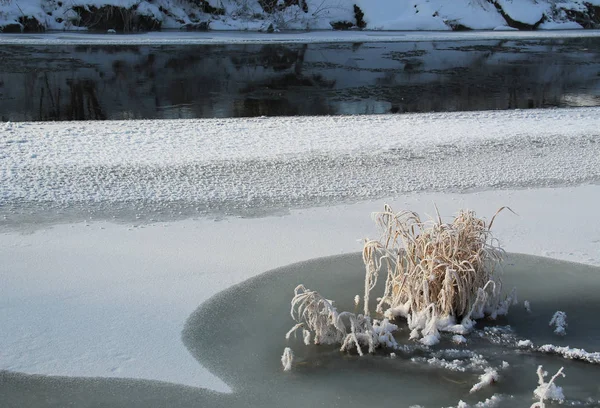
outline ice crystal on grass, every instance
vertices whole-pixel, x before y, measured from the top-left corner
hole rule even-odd
[[[284,371],[291,371],[294,358],[294,356],[293,352],[290,347],[286,347],[282,356],[281,359],[282,364]]]
[[[341,345],[340,350],[344,352],[355,348],[359,355],[364,355],[363,347],[368,347],[368,352],[372,353],[378,347],[383,346],[394,348],[397,344],[392,334],[398,327],[386,319],[382,321],[376,320],[372,321],[370,317],[359,314],[355,314],[347,312],[338,312],[332,301],[325,298],[317,292],[306,288],[302,285],[298,285],[294,291],[295,295],[291,303],[291,315],[298,323],[286,335],[286,339],[299,328],[303,328],[303,338],[306,343],[313,336],[315,344],[336,344]]]
[[[556,311],[549,323],[549,326],[555,325],[556,327],[554,331],[555,334],[563,336],[566,335],[566,331],[567,323],[566,321],[567,317],[566,313],[561,311]]]
[[[565,398],[561,387],[557,386],[555,383],[556,378],[560,376],[565,377],[562,366],[555,375],[551,377],[550,381],[546,383],[544,378],[549,374],[543,370],[541,364],[537,369],[538,381],[539,386],[534,391],[534,396],[539,399],[539,401],[531,405],[531,408],[545,408],[545,400],[552,400],[562,402]]]
[[[472,386],[469,392],[474,393],[480,390],[485,387],[490,385],[498,381],[499,377],[497,370],[490,367],[487,367],[484,372],[479,378],[479,382]]]
[[[311,333],[309,330],[303,329],[303,338],[305,345],[310,345],[311,341]]]

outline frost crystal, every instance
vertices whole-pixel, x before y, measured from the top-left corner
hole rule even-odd
[[[452,341],[457,344],[462,344],[467,343],[467,339],[463,336],[459,334],[452,336]]]
[[[284,371],[290,371],[292,367],[294,356],[293,352],[290,347],[286,347],[282,356],[281,359],[282,364]]]
[[[567,317],[566,313],[561,311],[557,311],[553,316],[550,322],[549,321],[549,326],[555,325],[556,327],[554,331],[555,334],[563,336],[567,334],[565,328],[567,327],[567,323],[566,321]]]
[[[310,345],[311,339],[311,334],[309,330],[303,329],[303,338],[305,345]]]
[[[499,377],[498,372],[494,369],[488,366],[483,374],[479,377],[480,381],[471,388],[469,392],[472,393],[476,392],[485,387],[497,381],[498,381]]]
[[[545,406],[544,400],[552,400],[562,402],[565,398],[561,387],[557,386],[554,382],[559,375],[565,377],[563,371],[563,367],[552,377],[548,383],[545,382],[545,377],[549,374],[543,370],[541,364],[537,369],[538,381],[539,386],[534,391],[534,397],[539,398],[539,402],[534,403],[530,408],[544,408]]]

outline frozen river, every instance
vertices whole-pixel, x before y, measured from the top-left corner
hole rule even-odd
[[[12,121],[0,125],[0,407],[108,406],[113,407],[315,405],[318,401],[348,406],[377,396],[356,391],[370,360],[350,379],[352,360],[305,359],[298,374],[279,377],[284,332],[269,333],[255,313],[267,309],[279,326],[289,325],[289,296],[298,278],[327,276],[314,271],[327,263],[314,258],[360,252],[364,238],[378,235],[369,214],[389,205],[432,215],[436,204],[445,220],[461,208],[469,208],[489,219],[501,206],[509,206],[519,215],[503,212],[494,223],[494,234],[507,251],[587,264],[579,265],[517,257],[509,272],[534,269],[557,304],[550,303],[523,276],[520,281],[533,305],[535,323],[518,326],[521,336],[599,351],[596,328],[587,316],[597,312],[594,274],[600,264],[600,149],[597,40],[544,38],[462,38],[468,42],[367,41],[363,43],[239,45],[142,44],[134,42],[113,47],[82,44],[1,45],[0,115]],[[512,356],[504,382],[477,396],[467,394],[475,375],[460,378],[431,367],[424,378],[422,369],[408,368],[415,386],[405,401],[426,406],[454,406],[462,398],[472,403],[501,393],[506,407],[529,402],[538,356]],[[570,402],[598,405],[597,366],[571,366],[560,381]],[[211,297],[266,271],[280,267],[289,281],[273,283],[264,277],[238,287],[245,296],[200,320],[200,316],[218,306]],[[569,307],[569,335],[560,341],[544,335],[550,310]],[[310,381],[335,375],[335,366],[345,370],[333,383],[343,389],[346,377],[353,385],[340,401],[327,400],[328,389]],[[256,303],[254,281],[278,290],[269,303]],[[73,119],[190,118],[183,120],[44,121]],[[359,265],[346,255],[335,259],[352,271]],[[402,360],[380,366],[387,370],[403,370]],[[252,343],[232,338],[231,331],[245,333]],[[392,112],[446,111],[397,115],[372,115]],[[297,392],[305,387],[314,391],[306,401]],[[323,116],[332,113],[370,113],[362,116]],[[272,354],[261,338],[272,334]],[[560,360],[543,361],[553,373]],[[320,116],[261,117],[292,114]],[[358,289],[340,303],[349,304]],[[258,116],[253,118],[223,118],[219,116]]]

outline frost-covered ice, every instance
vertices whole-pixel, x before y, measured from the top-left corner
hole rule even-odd
[[[567,359],[575,360],[579,360],[593,364],[600,364],[600,352],[587,352],[586,350],[577,348],[571,348],[567,346],[562,347],[549,344],[545,344],[547,345],[540,346],[537,350],[544,353],[555,354],[559,355]]]
[[[434,201],[445,216],[465,206],[487,217],[506,204],[520,214],[500,216],[493,227],[506,250],[600,265],[597,203],[600,199],[598,152],[598,111],[594,109],[359,117],[79,123],[13,123],[0,125],[0,223],[0,282],[0,368],[27,373],[98,377],[142,378],[227,390],[227,386],[198,365],[181,341],[180,334],[187,317],[206,299],[229,286],[270,269],[310,258],[361,250],[360,239],[375,234],[369,214],[387,204],[431,214]],[[201,203],[234,211],[236,207],[258,208],[267,201],[278,211],[260,218],[227,217],[222,211],[218,222],[208,218],[179,220],[168,215],[171,208]],[[152,214],[163,222],[147,224],[121,214],[125,205],[142,211],[153,201],[159,210]],[[76,206],[91,207],[101,202],[102,208],[89,223],[90,213],[69,212]],[[59,224],[49,228],[43,224],[49,212]],[[127,224],[109,223],[114,216]]]
[[[573,109],[336,117],[315,117],[142,121],[123,122],[11,123],[1,124],[0,196],[2,200],[0,215],[6,217],[6,224],[21,224],[26,220],[47,217],[68,219],[86,213],[95,218],[119,209],[145,219],[164,219],[165,212],[218,216],[225,214],[253,215],[296,208],[378,198],[423,191],[454,191],[561,186],[600,181],[600,108]]]
[[[499,30],[482,32],[445,32],[441,33],[431,32],[405,31],[400,32],[388,31],[338,32],[325,31],[274,33],[274,34],[238,32],[154,32],[143,34],[113,35],[99,34],[80,34],[67,32],[38,34],[0,34],[0,44],[9,45],[145,45],[219,44],[275,44],[306,43],[350,43],[354,42],[369,43],[377,42],[456,41],[479,40],[492,39],[552,39],[596,37],[600,36],[599,30],[552,31],[511,31]]]

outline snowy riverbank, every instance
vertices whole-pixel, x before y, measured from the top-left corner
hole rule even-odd
[[[520,215],[503,213],[494,224],[495,235],[507,250],[600,266],[600,225],[596,209],[599,198],[598,109],[561,110],[494,112],[389,116],[73,123],[16,123],[1,125],[0,212],[0,281],[0,369],[51,375],[150,379],[227,391],[228,387],[201,367],[181,342],[183,323],[203,301],[225,288],[269,269],[312,258],[361,250],[361,239],[376,234],[369,213],[381,209],[385,203],[431,215],[434,202],[446,218],[460,208],[470,208],[489,218],[501,206],[508,205]]]
[[[600,0],[452,0],[207,0],[182,1],[174,0],[79,0],[67,2],[48,0],[1,0],[0,5],[0,32],[37,32],[49,30],[83,30],[150,31],[164,29],[208,30],[232,30],[255,31],[356,29],[379,30],[448,30],[569,29],[596,28],[600,22]]]

